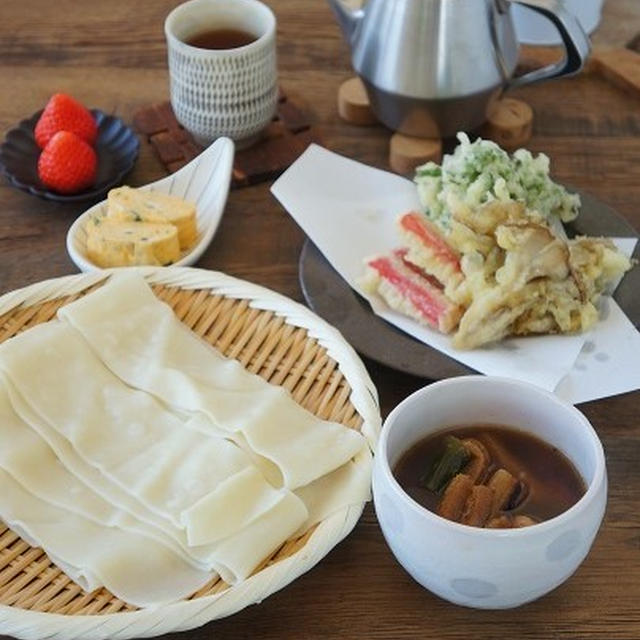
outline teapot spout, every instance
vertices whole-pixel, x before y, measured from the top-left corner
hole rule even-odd
[[[364,15],[364,11],[362,9],[352,10],[346,7],[342,0],[328,0],[330,5],[342,31],[346,41],[351,47],[353,37],[357,27]]]

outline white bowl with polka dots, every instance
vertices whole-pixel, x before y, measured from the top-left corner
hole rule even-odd
[[[469,607],[495,609],[515,607],[540,597],[559,585],[572,575],[587,555],[602,521],[606,506],[607,480],[604,453],[597,434],[582,413],[552,394],[532,385],[515,380],[486,376],[465,376],[437,382],[414,393],[397,406],[387,418],[379,442],[373,470],[373,494],[376,513],[386,540],[397,560],[418,583],[448,601]],[[508,425],[531,433],[562,451],[572,462],[584,480],[587,490],[581,499],[568,510],[549,520],[521,529],[483,529],[449,521],[425,509],[405,493],[393,476],[392,469],[410,447],[429,434],[449,427],[480,423]]]

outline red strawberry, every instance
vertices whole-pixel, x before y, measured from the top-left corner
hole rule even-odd
[[[97,137],[97,125],[92,115],[84,106],[69,95],[59,93],[53,95],[47,104],[36,125],[34,133],[36,142],[41,149],[45,147],[56,132],[60,131],[71,131],[93,146]]]
[[[89,187],[95,182],[97,167],[97,157],[94,149],[81,138],[72,132],[60,131],[54,135],[41,153],[38,162],[38,174],[42,182],[48,187],[62,194],[69,194],[77,192]]]

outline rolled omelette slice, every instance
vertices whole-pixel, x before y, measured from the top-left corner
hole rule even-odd
[[[105,220],[99,223],[100,218],[94,218],[93,225],[87,225],[87,257],[94,263],[102,268],[137,265],[156,265],[163,266],[172,264],[180,259],[180,247],[178,233],[174,226],[167,224],[157,224],[138,222],[126,222],[116,223]]]
[[[216,430],[232,434],[240,432],[256,453],[269,459],[279,467],[286,487],[293,489],[307,484],[344,464],[366,446],[366,440],[357,432],[337,423],[321,420],[297,404],[285,389],[272,385],[248,371],[239,363],[224,356],[193,333],[176,318],[171,308],[157,299],[142,277],[134,273],[114,274],[104,286],[59,310],[58,315],[78,330],[109,369],[131,386],[149,392],[177,410],[203,413],[210,418]]]
[[[173,528],[166,529],[181,543],[180,531],[186,527],[187,542],[193,528],[207,531],[206,539],[199,533],[199,543],[212,544],[243,528],[254,518],[271,509],[287,490],[273,488],[258,472],[253,487],[261,483],[260,496],[247,511],[229,508],[237,501],[247,499],[240,484],[235,491],[216,491],[220,484],[252,465],[248,456],[229,440],[188,428],[182,420],[162,406],[153,396],[129,387],[102,365],[79,334],[65,323],[54,321],[33,328],[0,345],[0,368],[33,412],[70,444],[77,456],[102,474],[107,482],[97,482],[102,489],[102,495],[117,504],[118,497],[105,488],[112,484],[135,498],[154,514],[166,520]],[[212,548],[204,550],[198,547],[185,549],[200,561],[213,560]],[[212,504],[219,499],[218,512],[225,512],[225,520],[211,520]],[[135,509],[134,514],[144,520],[144,514]],[[27,422],[32,416],[22,415]]]
[[[108,197],[108,219],[112,221],[122,221],[170,224],[176,227],[181,250],[189,249],[197,240],[196,209],[194,204],[172,195],[146,190],[136,189],[126,186],[109,190]]]
[[[125,602],[142,607],[156,606],[185,598],[204,586],[212,577],[211,573],[194,568],[164,546],[149,538],[113,527],[99,525],[88,519],[39,499],[27,491],[6,472],[0,468],[0,515],[5,523],[21,533],[33,544],[43,548],[69,572],[71,578],[90,589],[102,584]]]

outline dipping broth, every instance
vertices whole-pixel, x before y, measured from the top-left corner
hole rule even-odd
[[[528,433],[501,425],[484,424],[469,426],[461,426],[431,434],[406,451],[393,469],[393,474],[406,493],[427,509],[449,519],[475,526],[494,528],[505,528],[526,526],[550,519],[567,510],[583,496],[586,490],[585,483],[569,459],[555,447]]]
[[[259,39],[253,34],[242,30],[229,28],[223,29],[217,29],[211,29],[197,33],[185,41],[188,45],[204,49],[217,50],[231,49],[245,46]]]

